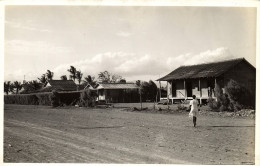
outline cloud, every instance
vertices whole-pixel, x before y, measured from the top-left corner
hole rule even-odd
[[[44,32],[51,32],[51,31],[47,29],[43,29],[38,27],[34,25],[29,21],[27,22],[31,25],[25,26],[27,25],[23,25],[24,23],[23,24],[18,22],[12,21],[5,21],[6,24],[14,28],[22,29],[31,31]]]
[[[235,56],[231,54],[228,48],[224,47],[221,47],[214,50],[209,50],[202,52],[198,54],[191,53],[187,53],[180,55],[179,55],[176,57],[169,57],[168,60],[168,65],[173,64],[175,64],[175,67],[178,67],[182,65],[191,65],[204,63],[208,63],[212,62],[221,61],[229,59],[235,58]]]
[[[128,37],[132,35],[132,34],[128,32],[121,31],[119,32],[115,35],[122,37]]]
[[[137,54],[133,53],[117,52],[109,52],[96,55],[90,59],[87,59],[69,64],[65,64],[61,65],[54,69],[54,73],[58,73],[56,75],[68,74],[67,70],[71,65],[82,71],[85,77],[88,74],[97,76],[98,73],[106,70],[114,74],[117,74],[122,76],[128,80],[144,79],[156,79],[165,74],[167,74],[178,67],[182,65],[189,65],[219,61],[234,58],[234,56],[229,52],[228,48],[222,47],[213,50],[209,50],[202,52],[198,54],[188,53],[180,55],[173,57],[159,58],[153,55],[148,54],[142,55]]]
[[[74,63],[61,64],[55,68],[50,70],[54,72],[54,79],[60,79],[60,75],[68,75],[69,74],[67,70],[72,66],[76,67],[77,69],[82,71],[84,77],[91,75],[97,77],[98,73],[106,70],[114,74],[120,75],[128,81],[141,80],[148,80],[150,79],[155,80],[169,73],[178,67],[182,65],[190,65],[211,62],[224,60],[234,58],[234,56],[229,52],[228,48],[221,47],[214,50],[208,50],[197,54],[191,53],[187,53],[183,54],[173,57],[167,56],[157,57],[154,55],[148,54],[142,55],[134,53],[118,52],[108,52],[95,55],[91,58],[73,62]],[[33,73],[34,79],[35,79],[43,73]],[[30,73],[26,74],[29,81]],[[21,75],[21,71],[17,74]]]
[[[108,52],[106,53],[98,54],[91,58],[92,59],[87,59],[69,64],[63,64],[59,66],[54,69],[54,73],[59,73],[58,75],[68,74],[67,70],[71,65],[81,70],[84,74],[84,76],[87,76],[88,74],[97,76],[98,73],[106,70],[114,74],[117,74],[123,76],[124,78],[128,78],[145,75],[152,75],[161,73],[161,70],[165,70],[165,65],[163,65],[164,61],[158,61],[158,59],[157,58],[147,54],[145,55],[144,56],[132,53],[116,52]]]
[[[48,54],[47,55],[66,53],[70,51],[70,48],[51,44],[47,42],[41,41],[35,41],[17,40],[6,40],[5,43],[5,52],[8,52],[8,54],[27,55],[40,55],[44,53]]]

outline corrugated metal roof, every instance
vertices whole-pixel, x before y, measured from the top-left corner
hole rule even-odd
[[[188,66],[182,66],[176,69],[167,75],[157,80],[158,81],[164,81],[180,79],[198,78],[209,77],[216,77],[222,74],[227,71],[232,67],[241,62],[244,61],[248,63],[244,58],[238,58],[240,59],[235,59],[224,61],[211,63],[194,65]]]
[[[59,90],[68,91],[73,91],[77,90],[77,87],[73,80],[50,80],[48,81],[52,88]]]
[[[132,83],[99,83],[99,86],[95,89],[138,89],[138,86],[136,84]]]

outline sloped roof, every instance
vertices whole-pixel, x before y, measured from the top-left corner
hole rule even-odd
[[[138,89],[138,86],[134,83],[99,83],[98,87],[95,89]]]
[[[180,79],[198,78],[209,77],[215,77],[219,76],[227,71],[234,66],[243,61],[244,61],[253,67],[252,65],[243,58],[237,58],[239,59],[234,59],[225,61],[210,63],[201,64],[195,65],[186,66],[182,66],[176,69],[167,75],[157,80],[158,81],[164,81]]]
[[[50,85],[53,89],[55,89],[65,91],[73,91],[77,90],[77,87],[73,80],[50,80],[48,81]]]

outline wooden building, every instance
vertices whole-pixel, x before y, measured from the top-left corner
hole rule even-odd
[[[243,85],[248,89],[255,95],[256,77],[256,68],[243,58],[211,63],[186,66],[182,66],[176,69],[167,75],[163,77],[158,79],[157,81],[167,81],[167,98],[169,102],[173,103],[178,100],[192,99],[192,95],[196,95],[198,99],[202,102],[206,100],[210,97],[215,98],[215,88],[217,83],[222,89],[224,93],[225,92],[224,88],[231,79]]]
[[[105,101],[108,103],[123,103],[138,102],[139,97],[138,92],[138,86],[134,83],[99,83],[97,87],[95,89],[97,90],[98,96],[98,101]]]

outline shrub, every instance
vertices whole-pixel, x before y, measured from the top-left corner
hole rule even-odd
[[[182,104],[178,104],[177,106],[178,110],[187,110],[188,108]]]
[[[58,92],[54,90],[53,89],[51,96],[50,94],[51,105],[54,107],[56,107],[60,105],[60,97]]]
[[[82,92],[76,91],[74,92],[59,92],[60,103],[64,105],[74,105],[78,103],[80,99],[80,93]]]
[[[5,95],[4,98],[4,103],[7,104],[14,104],[29,105],[37,105],[39,104],[38,97],[34,94],[26,94],[22,95],[18,94],[20,95]]]
[[[53,93],[37,93],[36,95],[38,99],[39,105],[51,105],[50,95]]]
[[[211,98],[208,98],[207,102],[210,108],[215,111],[219,111],[218,110],[220,106],[220,103],[218,102],[214,99],[210,97]]]
[[[233,105],[235,110],[237,111],[243,108],[254,107],[255,99],[254,97],[246,87],[240,84],[233,80],[230,80],[225,88],[225,90],[230,100],[230,101]]]
[[[91,107],[95,106],[95,101],[97,94],[95,92],[88,89],[86,90],[84,90],[80,95],[80,102],[81,106],[87,107]]]

